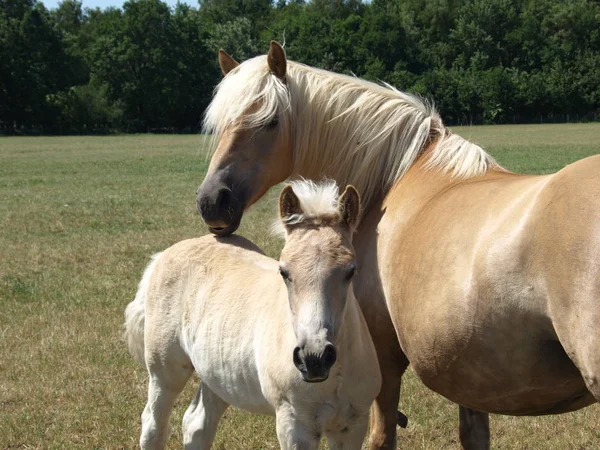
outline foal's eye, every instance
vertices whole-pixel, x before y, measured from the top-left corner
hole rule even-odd
[[[356,270],[356,269],[355,265],[351,265],[347,270],[345,277],[346,282],[347,281],[349,281],[354,277]]]
[[[280,268],[279,267],[279,272],[282,277],[284,281],[290,281],[289,274],[286,269]]]

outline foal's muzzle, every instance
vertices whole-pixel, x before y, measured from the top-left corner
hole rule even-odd
[[[337,357],[337,353],[335,347],[329,343],[325,345],[321,354],[309,353],[299,347],[296,347],[293,352],[293,360],[295,365],[300,372],[304,381],[313,383],[326,381],[328,377],[330,369],[336,361]]]

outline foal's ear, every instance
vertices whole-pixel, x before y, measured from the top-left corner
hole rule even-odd
[[[300,202],[291,185],[286,185],[280,194],[279,199],[279,210],[280,218],[285,218],[297,214],[302,214]]]
[[[218,59],[220,67],[224,76],[228,74],[232,70],[238,66],[239,66],[239,62],[234,59],[221,48],[218,53]]]
[[[357,190],[352,185],[348,185],[343,193],[340,197],[338,203],[338,207],[341,213],[343,220],[352,231],[355,231],[358,225],[360,214],[360,197]]]
[[[287,63],[286,58],[285,51],[281,45],[277,42],[272,40],[270,43],[270,48],[267,57],[268,64],[271,72],[284,81],[286,75],[286,71]]]

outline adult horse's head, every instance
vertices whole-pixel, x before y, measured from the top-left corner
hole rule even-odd
[[[336,363],[339,340],[349,337],[340,334],[348,300],[353,295],[351,281],[355,271],[355,256],[352,244],[352,235],[357,225],[360,212],[360,202],[358,192],[350,185],[338,199],[338,186],[333,182],[318,185],[307,181],[299,181],[285,187],[280,196],[280,216],[286,233],[286,241],[280,257],[280,272],[287,287],[292,320],[296,337],[296,346],[291,357],[306,382],[321,382],[328,378],[330,369]]]
[[[285,52],[279,44],[272,42],[268,54],[254,58],[239,64],[224,52],[219,52],[219,61],[225,75],[205,116],[205,131],[216,137],[218,143],[205,179],[198,191],[197,202],[200,213],[212,232],[223,236],[237,230],[244,211],[255,202],[271,187],[290,177],[302,177],[310,179],[332,178],[341,186],[353,184],[361,194],[363,211],[368,211],[408,170],[417,159],[427,153],[427,167],[453,172],[453,176],[462,177],[484,172],[492,161],[480,149],[447,132],[433,106],[414,96],[356,78],[329,72],[286,60]]]
[[[197,208],[212,233],[223,236],[233,233],[238,227],[245,209],[254,203],[271,187],[288,178],[292,169],[292,158],[289,125],[290,100],[286,82],[286,57],[282,46],[272,41],[268,55],[254,58],[240,64],[223,51],[219,50],[219,61],[224,78],[216,90],[216,94],[206,113],[204,127],[206,131],[213,134],[218,140],[207,174],[197,192]]]

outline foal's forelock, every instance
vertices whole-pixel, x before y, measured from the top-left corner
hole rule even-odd
[[[275,234],[286,238],[286,226],[290,226],[302,224],[312,226],[333,226],[340,223],[341,218],[338,203],[338,186],[334,180],[327,180],[317,183],[311,180],[302,180],[291,181],[292,187],[299,200],[302,213],[290,215],[278,218],[270,230]]]

